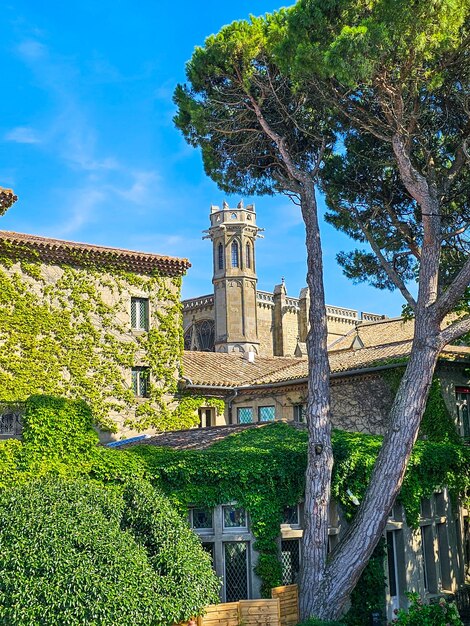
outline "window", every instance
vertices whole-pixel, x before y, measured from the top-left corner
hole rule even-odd
[[[219,243],[218,248],[218,269],[221,270],[224,268],[224,248],[222,243]]]
[[[7,412],[0,415],[0,436],[11,436],[21,434],[22,430],[21,420],[21,416],[19,413]]]
[[[294,420],[297,423],[306,423],[306,419],[307,409],[306,404],[297,404],[293,406]]]
[[[424,587],[426,591],[433,593],[437,593],[438,590],[437,585],[436,566],[434,550],[434,541],[432,529],[432,525],[427,525],[421,526],[420,530],[421,534],[421,547],[423,562],[423,569]]]
[[[198,415],[199,419],[198,428],[207,428],[212,426],[215,421],[213,418],[213,413],[214,409],[205,407],[203,407],[198,409]]]
[[[248,560],[248,542],[224,542],[224,570],[225,602],[232,602],[249,598]]]
[[[397,554],[397,533],[402,533],[401,529],[396,531],[386,531],[387,554],[388,576],[388,591],[391,598],[396,598],[399,594],[398,590],[399,586],[397,561],[398,563]]]
[[[423,574],[425,589],[431,593],[438,593],[441,589],[452,590],[452,578],[450,552],[446,515],[448,514],[447,498],[445,491],[436,493],[430,498],[421,499],[421,519],[420,523],[421,541],[421,548],[423,563]]]
[[[299,515],[298,506],[296,505],[294,506],[288,506],[284,508],[283,513],[282,520],[282,524],[293,526],[299,526]]]
[[[139,330],[149,330],[149,302],[147,298],[136,298],[132,297],[131,300],[131,325],[132,329]]]
[[[250,243],[246,243],[246,266],[247,268],[251,268],[251,248]]]
[[[300,541],[296,539],[281,540],[281,556],[282,578],[282,584],[287,585],[297,583],[298,581],[300,566]]]
[[[215,332],[215,324],[214,320],[200,320],[190,325],[186,330],[184,334],[184,349],[188,350],[210,352],[214,352]]]
[[[245,510],[234,505],[229,505],[227,506],[223,506],[223,525],[224,529],[243,528],[247,528],[247,519]]]
[[[459,420],[459,425],[461,429],[462,436],[466,439],[470,439],[470,387],[456,387],[456,394],[457,408]]]
[[[149,393],[149,379],[150,371],[148,367],[136,367],[132,369],[132,385],[135,396],[140,397],[148,397]]]
[[[193,529],[200,530],[208,530],[212,531],[213,527],[213,518],[212,509],[204,508],[194,508],[190,510],[189,514],[190,520],[190,525]]]
[[[212,565],[214,562],[214,547],[215,547],[213,542],[203,542],[202,545],[203,550],[207,552],[210,556],[211,557]]]
[[[238,419],[238,423],[243,424],[252,423],[253,421],[253,408],[251,407],[239,407],[237,410]]]
[[[231,245],[231,259],[232,267],[239,267],[239,249],[238,242],[234,241],[233,241]]]
[[[274,421],[275,419],[275,407],[273,406],[266,406],[262,407],[258,407],[258,420],[259,422],[263,422]]]

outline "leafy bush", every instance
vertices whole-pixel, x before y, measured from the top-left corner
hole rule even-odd
[[[59,478],[45,478],[0,491],[0,623],[12,626],[75,626],[82,625],[105,626],[166,626],[198,614],[205,605],[217,599],[218,582],[212,571],[209,557],[203,550],[198,540],[172,508],[167,499],[146,483],[139,482],[120,487],[105,487],[79,479],[65,481]]]
[[[397,617],[392,620],[391,624],[398,626],[463,626],[456,607],[454,603],[447,603],[442,598],[438,604],[423,604],[417,593],[407,593],[410,603],[408,610],[401,609],[396,612]]]

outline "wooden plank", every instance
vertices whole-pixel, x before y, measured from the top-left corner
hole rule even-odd
[[[299,622],[298,593],[298,588],[296,584],[281,586],[272,589],[272,593],[271,594],[273,598],[278,598],[280,602],[280,618],[281,626],[293,626]]]
[[[206,614],[202,616],[201,623],[197,626],[237,626],[239,623],[238,602],[233,602],[229,603],[225,603],[217,605],[211,605],[206,608]]]
[[[297,584],[290,584],[292,585],[280,586],[271,589],[272,595],[276,595],[280,593],[283,593],[288,591],[292,591],[296,593],[297,595],[298,591],[298,587]]]
[[[277,597],[276,599],[262,599],[240,600],[239,603],[241,609],[241,607],[250,606],[277,606],[278,601]]]
[[[275,598],[276,599],[254,600],[244,600],[239,602],[240,608],[240,619],[244,624],[246,626],[280,626],[279,599]]]

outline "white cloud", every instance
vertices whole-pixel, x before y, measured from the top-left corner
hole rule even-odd
[[[133,178],[130,188],[124,189],[114,188],[116,193],[130,202],[137,204],[143,204],[154,198],[157,192],[156,185],[159,179],[158,174],[154,171],[132,171],[130,174]]]
[[[5,140],[17,143],[26,144],[36,144],[41,143],[41,139],[39,137],[36,131],[30,127],[22,126],[14,128],[5,134]]]
[[[18,45],[17,49],[20,55],[26,60],[31,61],[35,61],[46,58],[48,55],[48,51],[47,46],[36,40],[30,39],[29,40],[25,40]]]
[[[64,221],[49,229],[48,235],[54,237],[66,237],[70,236],[92,221],[98,205],[105,199],[105,195],[101,190],[93,188],[85,188],[81,189],[76,189],[72,190],[73,196],[71,203],[63,208],[63,214],[67,216]]]

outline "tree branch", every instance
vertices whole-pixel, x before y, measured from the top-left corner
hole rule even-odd
[[[458,339],[462,336],[470,331],[470,315],[455,322],[440,332],[439,336],[439,340],[441,344],[441,348]]]
[[[462,297],[466,289],[470,284],[470,259],[469,257],[458,274],[449,286],[438,299],[435,303],[435,308],[438,319],[440,321],[451,311]]]
[[[413,311],[415,311],[417,306],[415,300],[407,288],[403,280],[384,256],[379,246],[375,240],[371,235],[368,229],[361,220],[357,212],[353,211],[355,218],[372,249],[376,255],[388,277],[399,290]]]

